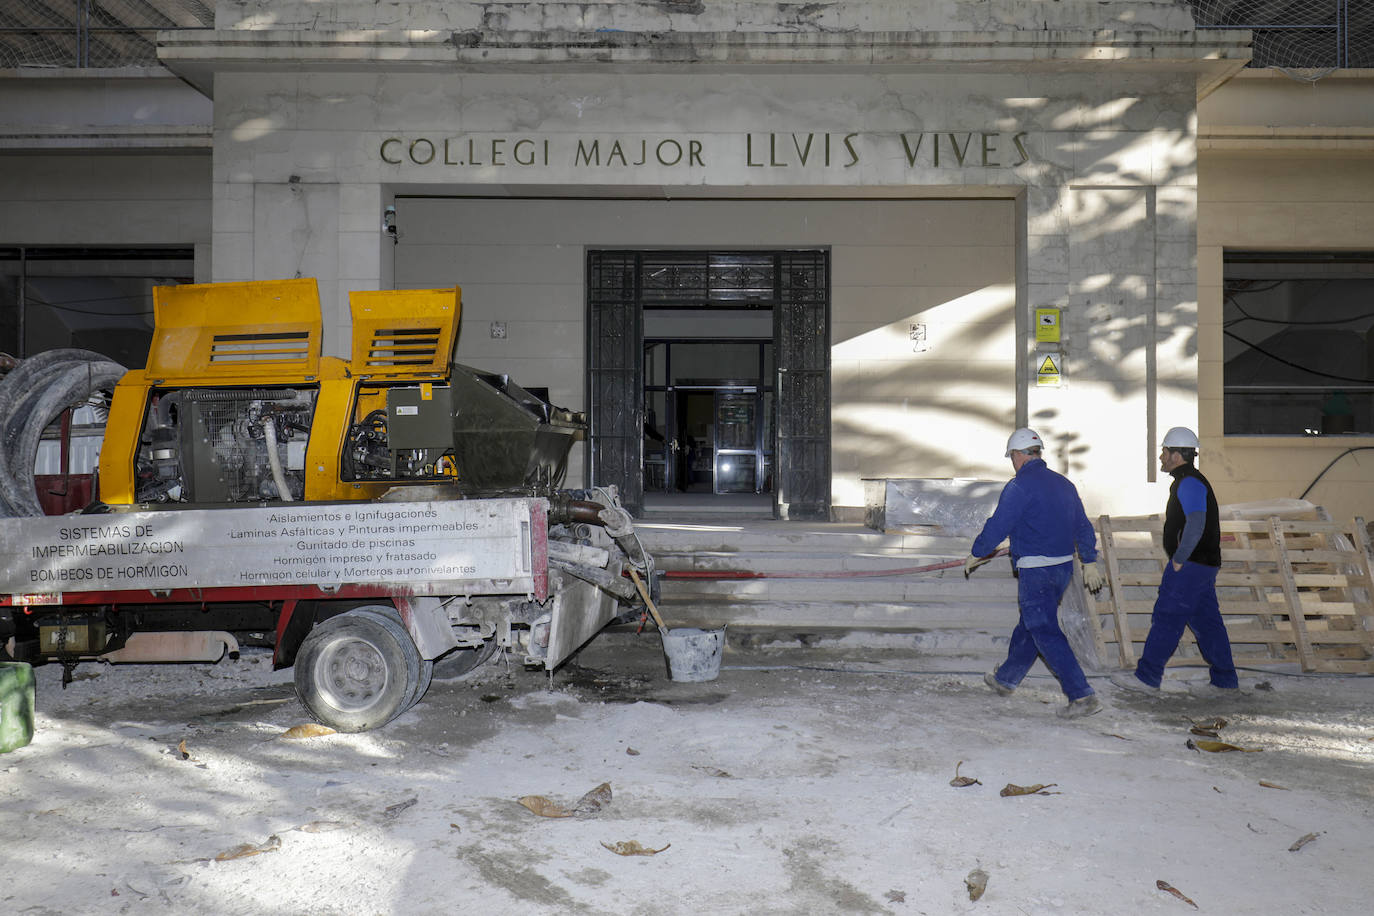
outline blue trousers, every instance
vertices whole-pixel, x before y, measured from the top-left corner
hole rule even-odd
[[[1047,567],[1019,568],[1018,587],[1019,621],[1011,636],[1007,658],[996,670],[995,679],[1008,688],[1016,688],[1039,656],[1056,677],[1069,700],[1076,700],[1094,694],[1058,622],[1058,606],[1072,576],[1073,564],[1069,562]]]
[[[1145,645],[1135,675],[1144,683],[1158,688],[1162,680],[1166,664],[1177,648],[1185,627],[1193,632],[1201,654],[1210,667],[1210,683],[1219,688],[1237,688],[1238,681],[1228,636],[1219,609],[1215,588],[1218,568],[1185,561],[1181,570],[1175,572],[1172,562],[1166,562]]]

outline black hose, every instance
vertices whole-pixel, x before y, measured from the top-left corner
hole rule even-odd
[[[0,511],[10,517],[43,515],[34,487],[33,468],[43,431],[69,407],[83,403],[97,391],[112,389],[127,370],[103,356],[89,351],[65,349],[45,352],[23,362],[0,382],[0,470]]]

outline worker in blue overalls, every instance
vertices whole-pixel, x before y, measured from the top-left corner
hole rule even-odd
[[[1012,634],[1006,660],[983,679],[998,695],[1007,696],[1014,691],[1039,656],[1059,681],[1069,703],[1057,712],[1061,718],[1091,716],[1102,708],[1059,624],[1057,607],[1072,577],[1075,548],[1084,565],[1084,584],[1094,593],[1102,587],[1104,577],[1097,565],[1096,535],[1074,486],[1067,478],[1049,469],[1042,457],[1043,441],[1033,429],[1015,429],[1007,443],[1006,457],[1010,457],[1016,476],[1004,486],[995,510],[972,545],[972,554],[965,563],[965,576],[989,559],[1004,538],[1010,538],[1010,556],[1018,577],[1019,621]]]
[[[1136,668],[1111,674],[1114,685],[1141,693],[1158,694],[1168,660],[1176,650],[1185,628],[1193,630],[1199,650],[1210,669],[1210,684],[1198,692],[1235,695],[1238,691],[1238,678],[1227,633],[1219,608],[1215,585],[1221,563],[1219,508],[1211,483],[1193,466],[1200,443],[1195,433],[1186,427],[1174,427],[1165,434],[1159,458],[1161,470],[1174,478],[1166,508],[1162,537],[1166,560],[1146,642]]]

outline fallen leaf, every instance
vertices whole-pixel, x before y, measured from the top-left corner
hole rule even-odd
[[[904,891],[894,889],[889,891],[885,894],[885,898],[890,902],[897,903],[904,903],[906,899],[906,895]]]
[[[1214,786],[1213,785],[1212,789],[1219,794],[1224,794],[1218,787]]]
[[[402,802],[391,805],[384,809],[384,816],[390,818],[394,818],[407,809],[418,803],[418,797],[413,797]]]
[[[572,812],[544,796],[532,795],[519,798],[518,803],[537,815],[543,817],[560,818],[572,817]]]
[[[950,785],[954,787],[966,787],[972,785],[982,785],[978,779],[971,777],[963,777],[958,774],[963,761],[959,761],[956,765],[956,770],[955,777],[950,781]]]
[[[1198,906],[1194,901],[1168,883],[1162,880],[1157,880],[1156,884],[1157,888],[1170,894],[1180,900],[1192,906],[1196,909]]]
[[[274,834],[269,837],[264,843],[257,845],[247,843],[234,847],[215,856],[214,860],[220,862],[249,857],[264,853],[275,851],[281,848],[282,843],[280,837]]]
[[[1124,736],[1114,733],[1106,733],[1105,732],[1106,736],[1116,738],[1120,740],[1127,741],[1132,740]]]
[[[1196,725],[1189,728],[1190,733],[1200,736],[1210,738],[1218,738],[1219,734],[1218,731],[1205,728]]]
[[[347,826],[344,822],[336,821],[318,820],[293,828],[301,832],[312,833],[323,833],[341,829]]]
[[[301,739],[336,734],[336,729],[316,723],[307,723],[289,728],[283,733],[283,737],[290,739]]]
[[[608,782],[600,785],[582,796],[574,807],[572,812],[575,816],[584,817],[594,815],[611,802],[612,794],[610,783]]]
[[[1262,752],[1263,749],[1255,748],[1247,748],[1219,741],[1201,740],[1196,741],[1189,739],[1185,745],[1192,749],[1217,753],[1238,751],[1247,753]]]
[[[693,768],[703,772],[710,776],[718,778],[731,778],[731,774],[721,769],[711,766],[697,765],[693,765]]]
[[[626,750],[627,755],[632,756],[639,756],[641,752],[631,747],[627,747]]]
[[[655,855],[671,847],[670,843],[659,849],[653,849],[646,847],[634,840],[616,842],[612,844],[601,842],[603,847],[621,856],[648,856]]]
[[[1226,727],[1228,723],[1227,720],[1221,717],[1215,717],[1211,719],[1200,722],[1187,717],[1183,717],[1194,727],[1215,731]]]
[[[1259,785],[1263,787],[1280,790],[1289,791],[1288,787],[1262,780],[1260,780]]]
[[[186,740],[182,739],[178,745],[178,752],[180,753],[183,760],[187,760],[192,759],[186,745]]]
[[[1319,832],[1315,833],[1308,833],[1296,840],[1287,850],[1293,852],[1301,850],[1304,846],[1318,838],[1322,834]]]
[[[1248,821],[1246,825],[1248,829],[1257,834],[1262,834],[1263,832],[1254,827]]]
[[[1029,786],[1021,786],[1009,783],[1000,791],[1001,797],[1006,797],[1030,795],[1046,795],[1061,794],[1046,791],[1058,784],[1036,784]]]
[[[985,892],[989,876],[985,871],[980,868],[976,868],[969,873],[965,880],[970,901],[977,901]]]

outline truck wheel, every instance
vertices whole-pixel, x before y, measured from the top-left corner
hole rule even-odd
[[[489,660],[495,653],[498,647],[496,639],[487,639],[481,647],[455,649],[437,659],[434,664],[434,676],[443,679],[453,679],[465,676]]]
[[[414,706],[426,693],[432,681],[433,673],[433,661],[421,659],[416,649],[415,658],[417,676],[409,694],[399,712],[403,712]],[[355,608],[352,613],[378,618],[386,621],[405,636],[405,644],[414,646],[405,627],[399,612],[393,607],[382,605]]]
[[[295,662],[295,684],[301,700],[315,720],[343,732],[359,732],[382,726],[404,710],[415,693],[420,669],[418,651],[401,625],[381,615],[350,612],[329,619],[316,626],[304,640]]]

